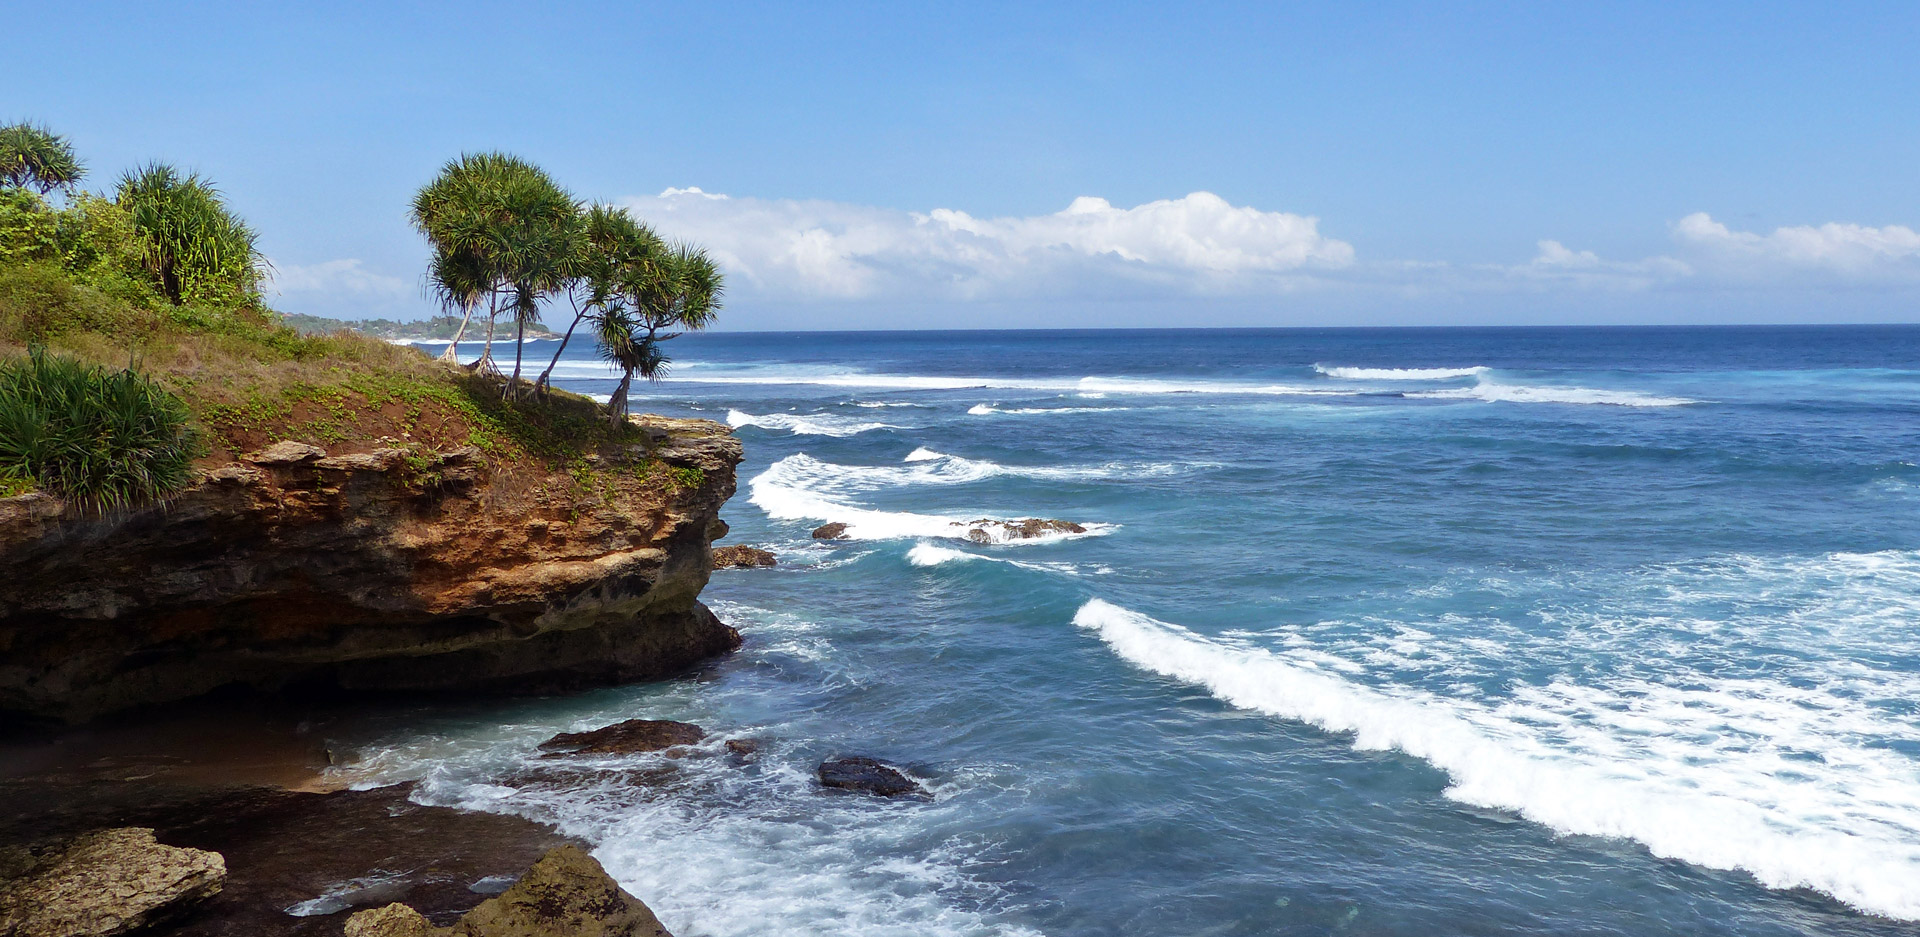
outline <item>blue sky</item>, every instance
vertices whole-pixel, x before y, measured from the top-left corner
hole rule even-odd
[[[1920,320],[1920,7],[1910,4],[1379,4],[1365,5],[805,5],[351,6],[291,12],[266,5],[69,5],[9,47],[10,72],[46,77],[0,89],[0,118],[33,118],[71,136],[102,186],[124,168],[158,157],[209,175],[256,226],[278,271],[278,307],[329,315],[417,316],[432,311],[419,282],[426,248],[404,220],[408,195],[461,150],[504,149],[537,161],[581,197],[632,205],[666,233],[711,247],[730,273],[729,326],[741,328]]]

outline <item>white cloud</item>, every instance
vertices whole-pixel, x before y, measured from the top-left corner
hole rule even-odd
[[[1769,234],[1735,231],[1703,212],[1686,216],[1673,225],[1672,234],[1681,251],[1721,275],[1772,280],[1791,275],[1823,274],[1851,281],[1912,280],[1920,275],[1920,233],[1901,225],[1874,227],[1848,223],[1779,227]]]
[[[1317,218],[1237,206],[1205,191],[1121,209],[1100,198],[1081,197],[1059,213],[982,219],[952,208],[916,213],[826,201],[732,198],[691,188],[669,188],[657,196],[630,198],[624,203],[668,236],[706,246],[738,284],[762,295],[783,298],[854,299],[913,297],[927,299],[1011,299],[1074,295],[1258,295],[1290,290],[1355,264],[1350,244],[1319,234]]]
[[[338,259],[310,265],[271,263],[271,289],[283,294],[300,293],[338,293],[398,297],[408,292],[408,283],[400,278],[367,270],[359,259]]]

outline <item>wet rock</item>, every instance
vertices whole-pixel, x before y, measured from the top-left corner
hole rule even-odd
[[[821,526],[813,530],[811,535],[814,539],[831,540],[845,538],[848,525],[842,522],[833,522]]]
[[[435,928],[428,919],[417,911],[403,904],[395,903],[383,907],[356,913],[345,922],[344,937],[434,937],[447,931]]]
[[[1031,539],[1060,534],[1086,534],[1087,528],[1078,523],[1055,519],[1028,518],[1016,521],[1007,521],[995,519],[980,519],[971,522],[966,538],[975,543],[987,544],[1009,540]]]
[[[669,720],[652,720],[634,719],[587,732],[559,734],[542,743],[539,747],[550,752],[546,757],[559,757],[582,754],[623,754],[658,751],[677,746],[696,744],[706,738],[707,733],[697,725]]]
[[[730,739],[725,742],[725,746],[729,752],[742,758],[753,755],[759,750],[760,742],[755,739]]]
[[[736,545],[713,549],[713,569],[738,568],[771,567],[777,565],[777,558],[771,552],[744,545]]]
[[[819,766],[818,774],[821,785],[831,788],[859,790],[887,797],[909,794],[926,794],[924,788],[897,769],[875,759],[859,756],[827,760]]]
[[[427,919],[401,904],[357,913],[346,922],[346,937],[672,937],[646,905],[623,890],[589,854],[575,846],[562,846],[544,855],[519,881],[498,896],[480,904],[448,929],[433,928]]]
[[[176,917],[221,891],[226,878],[225,860],[217,853],[158,844],[151,828],[121,828],[88,833],[30,858],[24,850],[13,850],[10,863],[18,876],[0,886],[0,933],[10,937],[101,937],[129,933]]]

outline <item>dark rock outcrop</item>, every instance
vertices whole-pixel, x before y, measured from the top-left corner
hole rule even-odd
[[[41,851],[78,831],[133,824],[155,829],[159,843],[216,853],[226,860],[225,887],[161,931],[167,937],[339,937],[344,919],[355,910],[403,901],[440,925],[450,924],[504,887],[548,851],[571,841],[550,828],[522,818],[410,803],[408,786],[320,794],[256,787],[221,787],[121,781],[76,782],[0,781],[0,801],[19,811],[18,817],[0,811],[0,843],[32,844]]]
[[[1079,523],[1055,519],[1027,518],[1016,521],[1009,521],[993,519],[981,519],[970,522],[966,537],[973,543],[987,544],[1009,540],[1030,539],[1059,534],[1084,534],[1088,529]]]
[[[697,725],[669,720],[634,719],[587,732],[557,734],[538,747],[551,752],[543,757],[589,754],[623,754],[659,751],[673,747],[696,744],[705,739],[708,734]]]
[[[818,775],[821,785],[831,788],[857,790],[888,797],[910,794],[926,795],[925,789],[898,769],[872,758],[855,756],[824,761],[818,768]]]
[[[714,548],[713,553],[713,569],[769,567],[777,565],[777,557],[769,551],[743,545]]]
[[[832,540],[845,538],[848,525],[842,522],[832,522],[820,526],[812,531],[811,536],[815,539]]]
[[[731,753],[742,758],[748,757],[757,753],[760,747],[760,740],[748,738],[726,740],[725,747]]]
[[[345,924],[345,937],[672,937],[646,905],[622,889],[589,854],[575,846],[563,846],[544,855],[516,884],[467,913],[450,928],[434,928],[427,918],[402,903],[354,914]]]
[[[68,723],[127,707],[190,697],[228,686],[329,691],[548,690],[662,676],[738,646],[739,637],[696,600],[712,569],[710,538],[726,530],[717,513],[734,489],[740,446],[725,427],[708,421],[642,418],[648,442],[621,457],[681,470],[678,474],[606,471],[588,492],[563,474],[496,473],[474,447],[428,454],[396,449],[329,455],[314,446],[284,441],[204,474],[199,483],[164,505],[104,516],[81,516],[45,493],[0,500],[0,710]]]
[[[6,937],[108,937],[135,932],[178,917],[219,892],[227,876],[223,857],[217,853],[158,844],[151,828],[123,828],[93,831],[38,852],[15,846],[0,854],[0,933]]]

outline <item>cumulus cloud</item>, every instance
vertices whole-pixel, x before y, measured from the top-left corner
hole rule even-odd
[[[624,203],[668,236],[705,245],[735,279],[757,293],[788,298],[849,299],[908,297],[935,299],[1011,299],[1071,295],[1256,295],[1293,289],[1355,265],[1353,246],[1319,233],[1317,218],[1234,205],[1206,191],[1121,209],[1100,198],[1080,197],[1058,213],[981,219],[964,211],[942,208],[920,213],[825,201],[735,198],[691,188],[670,188],[655,196],[626,199]]]
[[[339,259],[308,265],[274,263],[270,265],[272,289],[282,294],[307,293],[346,293],[365,296],[397,297],[408,293],[408,283],[403,279],[367,269],[359,259]]]
[[[1901,225],[1874,227],[1848,223],[1778,227],[1770,235],[1734,230],[1703,212],[1686,216],[1673,225],[1672,235],[1680,250],[1721,274],[1775,279],[1787,275],[1815,273],[1863,282],[1885,279],[1911,280],[1920,277],[1920,233]]]

